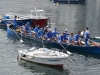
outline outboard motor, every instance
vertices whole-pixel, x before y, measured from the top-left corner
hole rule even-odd
[[[4,19],[10,19],[10,17],[8,16],[4,16]]]

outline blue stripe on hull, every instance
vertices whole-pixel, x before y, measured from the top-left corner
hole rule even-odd
[[[84,52],[95,53],[99,53],[100,55],[100,47],[94,46],[88,46],[90,47],[82,46],[69,46],[65,44],[62,44],[67,50],[72,51]],[[50,46],[57,48],[63,49],[61,45],[59,43],[55,42],[51,42],[44,40],[44,44]],[[27,38],[35,41],[42,42],[42,40],[37,38],[25,37]]]
[[[18,26],[19,24],[19,26],[23,25],[24,22],[26,24],[28,22],[32,23],[32,19],[26,19],[24,20],[16,20]],[[13,23],[13,20],[5,20],[1,21],[1,23],[2,24],[6,25],[8,23]]]

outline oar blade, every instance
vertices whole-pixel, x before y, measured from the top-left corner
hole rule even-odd
[[[71,52],[67,51],[67,52],[69,55],[72,54]]]
[[[20,40],[20,42],[23,42],[23,40]]]

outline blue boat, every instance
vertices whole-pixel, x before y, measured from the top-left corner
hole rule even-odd
[[[100,54],[100,46],[92,45],[90,46],[81,45],[80,47],[79,45],[72,46],[73,45],[61,44],[57,42],[50,42],[51,41],[43,40],[43,41],[45,45],[51,46],[57,48],[63,49],[63,47],[70,51],[87,52],[88,53],[89,52],[89,53],[97,53],[97,54]],[[41,42],[42,43],[42,39],[39,38],[34,38],[29,36],[22,35],[22,37],[33,40],[36,42],[37,41],[37,42]],[[7,26],[7,32],[8,34],[13,34],[13,35],[16,35],[15,32],[9,28],[9,26]],[[20,34],[19,34],[20,35]],[[63,46],[63,47],[62,46]]]
[[[55,3],[64,3],[67,4],[65,3],[73,4],[86,3],[86,0],[51,0]]]

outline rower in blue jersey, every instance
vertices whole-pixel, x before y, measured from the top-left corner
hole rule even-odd
[[[49,26],[46,26],[44,29],[44,33],[46,34],[48,32]]]
[[[13,22],[14,30],[18,29],[17,28],[17,24],[16,20],[17,16],[15,15]]]
[[[44,30],[42,26],[38,31],[38,38],[43,38],[44,34]]]
[[[36,37],[38,37],[39,25],[37,25],[34,30],[34,31],[36,35]]]
[[[52,31],[50,30],[52,29],[48,29],[48,31],[45,36],[48,41],[52,41],[53,35]]]
[[[31,36],[32,36],[31,30],[32,32],[32,27],[29,26],[28,29],[28,35]]]
[[[58,42],[61,43],[65,43],[64,37],[65,33],[63,32],[58,38]]]
[[[54,28],[54,31],[52,32],[53,34],[53,38],[56,42],[57,40],[57,34],[60,34],[57,32],[57,28]]]
[[[65,42],[67,42],[69,34],[67,33],[68,31],[66,28],[64,34],[65,32],[64,37]]]
[[[28,32],[29,28],[29,23],[27,22],[25,26],[26,32]]]
[[[23,25],[21,27],[21,32],[26,35],[27,34],[26,31],[25,27],[25,23],[23,23]]]
[[[68,40],[67,44],[70,45],[74,45],[74,34],[72,32],[68,38]]]
[[[80,38],[80,32],[81,34],[80,30],[78,33],[74,35],[74,39],[75,45],[81,45]]]
[[[26,26],[30,27],[30,23],[28,22],[27,21]]]
[[[84,37],[84,41],[86,46],[89,46],[88,41],[88,40],[90,37],[90,33],[88,29],[88,27],[85,28]]]

